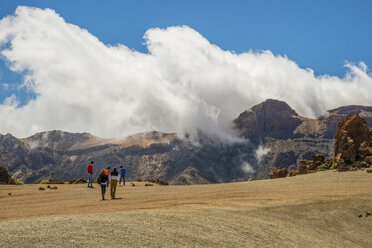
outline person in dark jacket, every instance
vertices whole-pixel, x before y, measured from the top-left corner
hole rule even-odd
[[[99,175],[98,181],[101,187],[102,199],[103,200],[105,200],[104,197],[106,190],[106,185],[108,181],[108,177],[107,177],[105,169],[102,169]]]
[[[93,188],[92,184],[93,178],[93,167],[94,161],[91,161],[89,165],[88,166],[88,170],[87,168],[88,174],[88,188]]]
[[[111,199],[115,199],[116,189],[118,180],[118,176],[119,174],[116,167],[114,167],[114,168],[110,175],[110,181],[111,181],[110,185],[110,189]]]

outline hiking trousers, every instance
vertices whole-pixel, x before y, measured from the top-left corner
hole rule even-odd
[[[111,198],[114,199],[115,197],[117,184],[117,180],[111,180],[110,190]]]
[[[102,199],[104,199],[104,197],[106,190],[106,183],[102,184],[101,183],[101,187]]]
[[[125,187],[125,175],[121,175],[120,177],[119,184],[120,184],[122,180]]]
[[[93,174],[90,174],[89,172],[88,181],[88,188],[90,184],[90,187],[93,187],[92,184],[93,179],[92,181],[93,177]]]

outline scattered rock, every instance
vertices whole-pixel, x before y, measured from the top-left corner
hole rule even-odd
[[[364,163],[365,161],[368,165],[372,165],[372,156],[366,156],[364,160]]]
[[[345,163],[343,159],[339,159],[337,165],[337,171],[340,172],[350,171],[351,169],[351,167]]]
[[[300,174],[307,174],[308,170],[307,165],[305,161],[300,161],[300,165],[299,163],[297,170],[299,175]]]
[[[51,188],[50,185],[46,185],[48,186],[46,187],[50,189]]]
[[[45,190],[45,188],[41,187],[39,187],[39,190]]]
[[[153,184],[146,183],[145,186],[153,186]]]
[[[298,174],[297,170],[292,170],[294,171],[291,171],[289,175],[292,176],[296,176]]]
[[[358,161],[354,162],[351,166],[353,168],[361,169],[362,168],[366,168],[365,165],[366,167],[366,163],[365,162]]]
[[[83,179],[84,178],[80,178],[78,179],[73,179],[68,181],[69,184],[83,184],[87,183],[87,180]]]
[[[271,179],[282,178],[287,176],[288,172],[288,169],[286,168],[281,168],[277,167],[275,171],[269,173],[270,180]]]
[[[364,168],[369,168],[369,165],[365,162],[361,162],[361,167]]]
[[[366,212],[365,217],[367,217],[371,216],[371,213],[370,212]]]
[[[161,185],[169,185],[169,183],[165,181],[161,180],[157,178],[155,179],[147,179],[146,181],[150,182],[151,183],[155,183]]]
[[[372,173],[372,169],[367,169],[367,173]]]
[[[133,183],[131,183],[131,186],[134,187],[136,185]]]
[[[12,194],[13,193],[8,193],[8,196],[11,196]]]
[[[315,169],[321,165],[320,163],[319,165],[319,161],[315,163],[313,163],[313,162],[308,164],[308,170],[313,170],[311,171],[317,170]]]
[[[251,178],[249,178],[248,181],[253,181],[253,179]]]
[[[320,166],[322,164],[323,164],[325,159],[325,155],[323,154],[318,154],[316,155],[315,155],[311,158],[313,158],[313,162],[315,163],[318,162]]]
[[[52,190],[57,189],[59,188],[55,186],[50,188],[50,189],[54,189]]]
[[[364,216],[361,214],[357,217],[362,218]]]

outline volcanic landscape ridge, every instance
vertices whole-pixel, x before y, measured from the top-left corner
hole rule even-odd
[[[218,183],[268,178],[268,173],[278,167],[286,168],[290,170],[296,169],[298,161],[310,159],[317,154],[323,154],[327,157],[333,156],[335,135],[339,121],[345,119],[348,114],[357,114],[365,119],[368,127],[372,127],[372,106],[351,105],[329,110],[326,115],[316,119],[305,118],[299,115],[287,103],[277,100],[269,99],[241,113],[236,119],[232,120],[234,129],[239,137],[247,141],[227,144],[201,134],[197,144],[185,137],[180,137],[175,134],[155,131],[133,135],[122,139],[108,139],[100,138],[88,133],[71,133],[57,130],[53,131],[38,133],[27,138],[16,138],[10,134],[0,135],[0,166],[4,166],[15,179],[30,183],[35,183],[47,179],[56,179],[67,180],[85,177],[87,164],[90,160],[95,160],[95,178],[102,167],[124,165],[127,169],[128,180],[147,179],[152,179],[156,178],[174,184],[195,184]]]

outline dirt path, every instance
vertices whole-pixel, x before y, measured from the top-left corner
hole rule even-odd
[[[124,199],[118,200],[100,201],[99,189],[89,189],[84,185],[57,185],[58,190],[38,191],[39,185],[9,186],[0,186],[0,230],[1,236],[0,247],[89,247],[93,246],[132,247],[356,247],[372,247],[372,216],[359,218],[358,215],[372,210],[372,175],[364,171],[340,173],[330,171],[290,178],[226,184],[185,186],[162,186],[144,187],[143,183],[136,183],[135,187],[118,187],[118,196]]]

